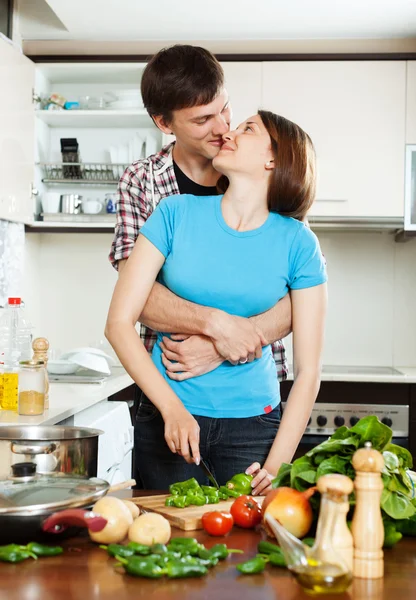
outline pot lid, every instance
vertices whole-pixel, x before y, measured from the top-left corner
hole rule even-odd
[[[93,504],[109,491],[109,483],[101,479],[61,474],[57,473],[49,475],[38,475],[31,477],[14,478],[0,481],[0,515],[33,516],[47,514],[60,510],[72,508],[86,507]]]

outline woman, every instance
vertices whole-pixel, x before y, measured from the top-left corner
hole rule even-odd
[[[107,320],[106,335],[126,369],[145,394],[138,409],[136,447],[140,477],[145,488],[166,489],[170,483],[193,476],[204,483],[204,475],[197,467],[201,451],[221,484],[240,471],[254,473],[253,494],[265,494],[282,462],[290,462],[304,431],[319,389],[321,356],[326,308],[326,271],[316,236],[302,222],[315,197],[315,155],[311,140],[301,128],[280,116],[262,110],[232,131],[223,136],[224,143],[213,165],[224,177],[220,181],[227,188],[223,197],[172,196],[162,201],[142,228],[134,249],[116,285]],[[184,381],[170,381],[162,361],[161,333],[150,358],[134,329],[156,278],[176,294],[190,301],[207,307],[206,335],[211,338],[220,354],[232,358],[209,373]],[[265,343],[261,331],[255,329],[248,317],[264,312],[273,306],[291,290],[294,364],[294,382],[281,423],[279,386],[270,346],[261,347]],[[225,348],[224,329],[229,332],[230,322],[234,326],[233,349]]]

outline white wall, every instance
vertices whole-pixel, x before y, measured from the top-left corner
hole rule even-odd
[[[394,243],[394,236],[385,233],[351,232],[320,232],[319,237],[322,249],[327,261],[329,294],[329,305],[323,363],[335,365],[384,366],[416,366],[416,312],[414,300],[416,296],[416,240],[401,244]],[[286,345],[291,362],[291,339]]]
[[[107,259],[113,234],[56,234],[26,234],[26,268],[27,286],[26,303],[28,312],[39,302],[39,309],[34,308],[32,320],[35,326],[35,335],[42,335],[49,340],[51,349],[64,351],[77,346],[92,345],[104,339],[104,327],[109,304],[117,275]],[[36,278],[31,271],[35,254],[38,268]],[[39,237],[38,242],[33,237]]]
[[[324,364],[341,365],[380,366],[416,366],[416,240],[401,244],[395,243],[392,235],[362,232],[319,232],[319,239],[328,264],[330,298],[324,358]],[[64,350],[74,346],[87,345],[103,339],[103,330],[112,290],[117,276],[107,258],[113,234],[27,234],[26,257],[27,310],[36,326],[34,334],[48,337],[52,347]],[[288,339],[287,348],[291,358],[291,341]]]

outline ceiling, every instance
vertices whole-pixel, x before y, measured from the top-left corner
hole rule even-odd
[[[211,0],[203,3],[199,0],[158,0],[151,2],[144,0],[119,0],[115,1],[91,0],[20,0],[19,9],[21,16],[20,30],[23,39],[42,40],[62,39],[83,40],[112,40],[123,41],[146,40],[183,42],[193,40],[293,40],[380,39],[416,38],[416,0],[255,0]]]

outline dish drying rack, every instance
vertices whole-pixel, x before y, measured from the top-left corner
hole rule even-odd
[[[97,185],[116,185],[128,165],[123,163],[94,163],[72,162],[64,162],[60,163],[37,163],[42,170],[43,175],[42,180],[45,183],[65,184],[70,183],[88,184]]]

